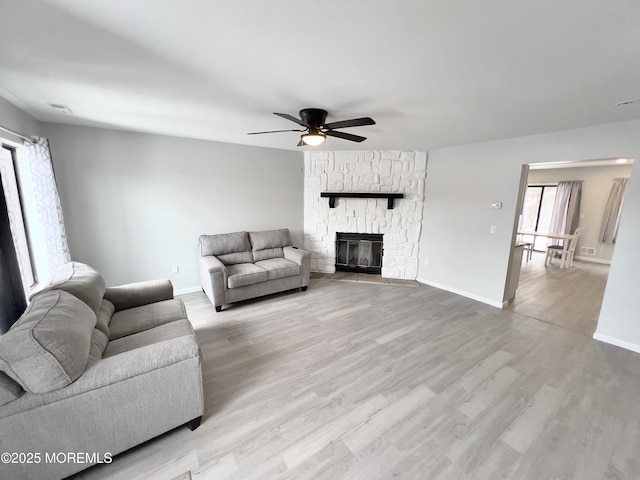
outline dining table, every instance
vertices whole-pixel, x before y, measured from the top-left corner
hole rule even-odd
[[[551,239],[563,240],[563,248],[562,252],[560,268],[569,268],[569,265],[567,261],[567,253],[571,238],[574,236],[570,234],[566,234],[536,231],[518,230],[516,235],[522,235],[533,236],[533,244],[535,244],[536,237],[545,237]]]

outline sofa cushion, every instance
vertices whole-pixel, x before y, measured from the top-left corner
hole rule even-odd
[[[114,305],[110,301],[103,299],[100,309],[97,316],[96,328],[104,333],[107,338],[109,337],[109,324],[114,313],[115,309]]]
[[[228,279],[228,288],[234,288],[266,281],[268,280],[268,272],[262,268],[251,263],[231,265],[227,267]]]
[[[103,354],[103,358],[107,358],[122,353],[175,338],[183,336],[194,336],[193,329],[188,319],[181,319],[137,333],[111,341],[109,343]]]
[[[211,255],[218,256],[236,252],[251,251],[248,234],[247,232],[236,232],[236,233],[209,235],[201,235],[199,238],[200,250],[201,256],[207,256]]]
[[[289,229],[282,229],[280,230],[276,230],[257,232],[249,232],[252,247],[253,259],[254,263],[264,260],[275,258],[283,258],[284,256],[282,248],[291,244]]]
[[[20,397],[24,393],[24,389],[16,382],[4,373],[5,372],[0,371],[0,406],[8,403]]]
[[[35,294],[53,290],[63,290],[73,295],[81,300],[89,306],[94,312],[97,315],[101,305],[106,286],[104,279],[98,272],[91,267],[82,263],[76,262],[69,262],[61,267],[57,270],[47,286]]]
[[[291,276],[300,275],[300,265],[290,260],[282,258],[271,258],[273,259],[264,260],[256,262],[256,265],[259,266],[267,271],[269,280],[274,280],[280,278]]]
[[[109,327],[109,341],[146,330],[180,319],[187,318],[186,310],[181,299],[172,299],[159,302],[153,303],[120,311],[112,315]]]
[[[237,252],[219,255],[217,257],[225,266],[237,264],[242,263],[253,263],[254,259],[252,252],[248,251],[243,252]]]
[[[249,232],[249,236],[251,243],[251,247],[252,251],[256,251],[283,247],[291,244],[290,234],[288,229],[279,229],[281,230],[276,230],[253,232]]]
[[[27,391],[35,393],[44,393],[53,391],[69,385],[83,373],[87,365],[91,339],[96,323],[96,315],[84,302],[63,290],[51,290],[36,295],[25,312],[9,331],[0,337],[0,368],[16,381]]]
[[[91,339],[89,355],[88,359],[88,363],[94,362],[102,358],[103,353],[109,341],[107,335],[103,332],[97,328],[95,328]]]
[[[269,248],[271,249],[266,249],[253,252],[253,260],[255,264],[260,261],[265,260],[276,258],[284,258],[283,248]]]

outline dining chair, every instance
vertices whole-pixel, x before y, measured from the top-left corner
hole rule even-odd
[[[561,261],[564,260],[564,265],[568,267],[572,267],[575,253],[576,246],[583,227],[577,227],[572,237],[568,239],[569,243],[566,253],[564,251],[564,245],[552,245],[548,246],[546,250],[545,261],[545,266],[550,263],[552,258],[557,254],[560,254]],[[562,259],[562,255],[566,255],[566,257]]]

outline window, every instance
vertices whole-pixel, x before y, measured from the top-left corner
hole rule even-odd
[[[557,189],[557,185],[529,185],[526,190],[522,214],[522,222],[520,230],[526,231],[549,232],[552,214]],[[546,249],[546,245],[547,239],[543,237],[537,237],[533,249],[543,251]],[[523,236],[523,241],[532,241],[533,236]]]

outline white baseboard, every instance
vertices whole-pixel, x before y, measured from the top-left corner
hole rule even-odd
[[[199,286],[193,286],[195,287],[191,287],[180,289],[174,290],[174,295],[182,295],[186,294],[199,292],[203,289]]]
[[[616,346],[638,353],[640,353],[640,345],[629,342],[605,335],[596,332],[593,336],[594,339],[602,342]]]
[[[499,302],[479,296],[444,285],[429,281],[418,277],[415,281],[443,290],[475,300],[492,306],[498,308],[503,309],[503,303]]]
[[[581,256],[575,256],[574,259],[593,263],[604,264],[611,265],[611,261],[610,260],[606,260],[589,257]]]

